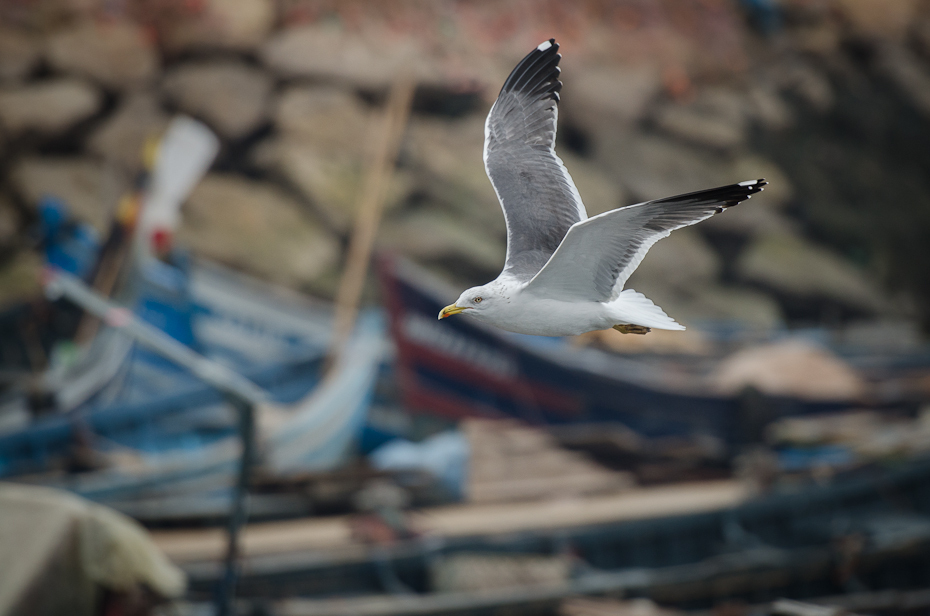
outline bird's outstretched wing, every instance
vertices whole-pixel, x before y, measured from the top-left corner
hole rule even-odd
[[[486,120],[485,131],[484,159],[486,171],[501,203],[507,225],[508,241],[504,273],[522,282],[529,281],[547,262],[574,223],[586,219],[587,215],[574,183],[554,150],[558,111],[559,93],[561,89],[558,46],[553,38],[529,53],[515,68],[506,81]]]
[[[657,241],[669,235],[673,230],[692,225],[741,202],[763,189],[767,182],[761,179],[650,201],[613,210],[573,225],[557,250],[542,269],[524,288],[524,292],[536,293],[545,297],[570,301],[583,300],[605,302],[615,298],[648,251]]]

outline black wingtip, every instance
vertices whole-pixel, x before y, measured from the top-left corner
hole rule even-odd
[[[718,209],[718,213],[724,209],[731,207],[748,199],[753,195],[761,192],[768,183],[763,177],[756,180],[741,182],[737,184],[717,189],[721,191],[724,203]]]
[[[752,180],[724,186],[656,200],[657,203],[668,203],[672,202],[715,205],[715,212],[719,213],[748,199],[753,195],[762,191],[768,183],[763,177],[756,180]]]
[[[741,182],[735,185],[743,188],[748,193],[746,198],[763,190],[768,183],[764,178],[761,178],[756,180]]]
[[[558,80],[561,70],[558,65],[562,55],[558,53],[559,45],[553,37],[539,45],[524,57],[513,70],[505,82],[501,90],[501,94],[508,92],[519,92],[543,98],[547,97],[559,101],[558,93],[562,87],[562,83]]]

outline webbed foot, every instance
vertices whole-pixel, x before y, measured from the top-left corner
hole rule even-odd
[[[630,324],[619,324],[612,327],[621,333],[626,334],[633,334],[644,335],[651,332],[651,328],[643,326]]]

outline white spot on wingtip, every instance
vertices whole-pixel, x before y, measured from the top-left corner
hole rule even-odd
[[[752,180],[750,181],[744,181],[739,183],[738,185],[741,186],[750,186],[754,185],[758,183],[758,180]]]
[[[545,51],[551,47],[552,45],[550,41],[544,41],[544,42],[539,45],[538,44],[537,50],[541,51]]]

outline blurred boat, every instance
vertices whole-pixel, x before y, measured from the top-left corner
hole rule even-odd
[[[754,498],[733,481],[649,488],[610,497],[489,506],[461,505],[422,511],[420,537],[370,545],[353,536],[351,518],[309,519],[253,525],[244,532],[245,551],[239,597],[286,598],[277,614],[478,614],[547,613],[564,597],[603,594],[649,597],[662,604],[694,609],[725,601],[759,602],[784,597],[800,599],[863,590],[906,590],[930,587],[930,460],[923,458],[891,468],[872,468],[819,485],[812,483]],[[207,597],[220,572],[222,538],[209,530],[155,531],[155,542],[190,575],[192,598]]]
[[[47,302],[38,294],[32,298],[2,307],[0,311],[0,393],[35,378],[35,373],[45,367],[50,352],[57,341],[73,336],[81,316],[81,309],[65,302]],[[34,226],[27,232],[30,239],[39,243],[45,262],[83,277],[89,276],[100,253],[98,234],[92,225],[70,219],[67,206],[61,199],[51,195],[42,196],[37,206],[37,219]],[[3,412],[0,408],[0,426]],[[0,407],[4,402],[0,397]]]
[[[412,411],[455,419],[468,416],[513,417],[535,424],[621,424],[646,437],[708,435],[730,446],[758,438],[764,425],[780,417],[837,411],[855,405],[876,404],[869,400],[813,400],[794,397],[763,395],[752,389],[736,395],[715,394],[706,377],[719,362],[719,357],[636,354],[635,358],[570,344],[567,340],[511,334],[464,317],[437,321],[437,313],[456,293],[421,268],[403,259],[383,258],[380,270],[391,333],[397,347],[397,379],[404,405]],[[893,406],[898,400],[883,400],[878,406]]]
[[[138,279],[137,315],[224,366],[233,368],[265,390],[269,403],[256,410],[263,472],[273,476],[329,470],[344,462],[359,440],[384,350],[381,317],[374,312],[361,319],[344,358],[326,380],[322,379],[331,313],[324,307],[225,269],[201,263],[180,269],[154,262]],[[235,411],[220,393],[182,368],[132,342],[129,351],[116,374],[86,402],[67,414],[46,416],[19,430],[0,435],[0,474],[67,488],[93,500],[110,503],[130,512],[154,502],[168,516],[223,516],[228,510],[240,452]],[[104,328],[97,336],[111,336],[125,343],[127,337],[116,328]],[[79,473],[48,472],[65,466],[82,467]],[[166,510],[167,499],[175,504]]]
[[[299,371],[320,362],[326,347],[331,316],[327,308],[219,266],[200,262],[174,267],[155,261],[139,273],[131,300],[136,315],[209,358],[221,362],[274,391],[276,396],[288,396],[283,384],[290,381],[288,367]],[[82,425],[106,438],[151,421],[156,412],[137,414],[120,411],[118,407],[136,405],[157,398],[198,398],[184,393],[203,390],[203,384],[184,369],[137,345],[118,329],[103,325],[89,351],[61,371],[56,397],[79,387],[85,391],[82,400],[74,401],[78,396],[64,398],[74,402],[61,408],[66,414],[42,413],[17,430],[5,430],[0,435],[0,476],[15,470],[9,467],[16,459],[24,464],[17,472],[29,471],[30,459],[36,468],[44,468],[67,448]],[[309,389],[309,384],[289,394],[292,400]]]
[[[46,265],[76,276],[107,297],[113,292],[122,304],[132,306],[147,299],[139,295],[152,291],[151,276],[160,270],[173,271],[152,257],[156,254],[165,255],[180,219],[179,208],[214,160],[220,141],[205,124],[185,116],[176,116],[159,140],[147,144],[149,164],[137,179],[137,187],[125,194],[115,206],[107,238],[102,242],[92,225],[71,218],[67,203],[55,196],[44,196],[39,204],[39,221],[34,231],[43,249]],[[98,322],[70,303],[37,300],[7,310],[0,317],[0,364],[0,386],[14,386],[0,400],[0,431],[25,418],[26,408],[19,396],[24,388],[31,399],[29,406],[39,412],[67,412],[86,402],[115,377],[132,347],[131,341],[110,331],[99,332]],[[134,279],[141,275],[142,289]],[[184,329],[170,333],[183,336]]]
[[[167,498],[174,503],[174,517],[221,516],[228,512],[240,460],[241,444],[238,435],[227,430],[215,430],[212,435],[204,433],[201,414],[220,400],[192,405],[189,398],[183,403],[149,400],[143,404],[149,409],[160,408],[168,413],[162,417],[149,417],[150,424],[144,431],[111,439],[112,466],[93,472],[72,474],[42,482],[68,489],[90,499],[128,511],[144,509],[147,503],[158,503],[164,510]],[[287,389],[306,388],[309,392],[289,405],[276,395],[275,403],[256,407],[257,438],[260,454],[259,472],[266,476],[282,476],[331,470],[345,463],[357,442],[365,420],[383,351],[379,320],[376,316],[362,321],[346,350],[345,358],[326,378],[322,378],[323,360],[293,366],[290,378],[278,382]]]
[[[202,123],[180,116],[170,124],[139,190],[126,195],[117,207],[107,241],[77,241],[65,204],[56,201],[43,210],[50,222],[43,233],[49,267],[44,280],[52,302],[35,302],[39,308],[81,306],[61,340],[24,340],[12,353],[21,357],[31,351],[43,357],[32,362],[33,374],[9,374],[20,383],[0,399],[0,477],[64,487],[99,502],[119,503],[136,511],[152,502],[169,516],[228,514],[233,495],[232,486],[242,458],[237,405],[245,400],[254,408],[262,474],[272,477],[329,470],[345,462],[359,439],[383,353],[383,327],[377,313],[362,317],[342,359],[322,378],[331,335],[332,309],[219,267],[193,262],[170,247],[182,202],[212,162],[219,141]],[[237,402],[221,392],[252,393]],[[15,329],[17,314],[12,312],[7,329]],[[54,289],[70,301],[56,301]],[[229,383],[239,383],[244,389],[226,389]]]

